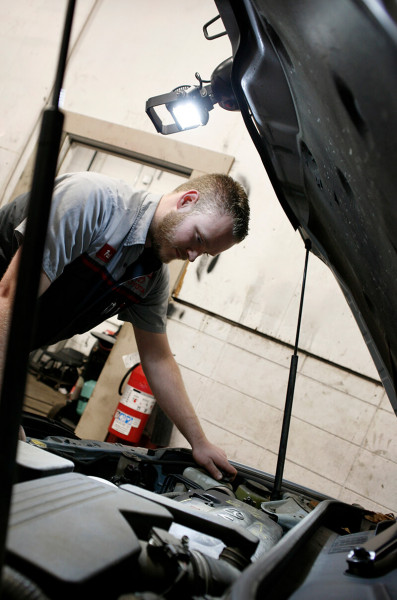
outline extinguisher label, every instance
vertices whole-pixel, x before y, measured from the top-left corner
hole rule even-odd
[[[150,395],[136,389],[131,386],[127,385],[124,393],[119,403],[132,409],[138,412],[145,414],[150,414],[152,410],[155,403],[155,399]]]
[[[112,425],[112,429],[126,435],[130,434],[131,428],[138,428],[141,422],[141,419],[134,417],[123,412],[119,410],[117,410],[114,417],[114,421]]]

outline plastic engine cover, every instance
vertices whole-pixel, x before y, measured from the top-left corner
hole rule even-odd
[[[172,516],[166,508],[122,490],[108,483],[75,473],[68,473],[16,484],[14,489],[7,546],[7,563],[37,583],[46,594],[58,598],[77,598],[101,596],[101,588],[110,576],[113,587],[126,578],[122,575],[128,561],[128,574],[133,576],[131,565],[141,551],[139,539],[147,539],[150,529],[154,526],[168,529],[172,521]]]

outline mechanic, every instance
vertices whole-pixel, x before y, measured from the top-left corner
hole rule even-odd
[[[236,471],[228,461],[225,452],[207,439],[185,389],[181,374],[170,348],[166,332],[166,318],[169,296],[169,276],[167,263],[174,259],[193,261],[204,253],[215,256],[244,239],[248,232],[249,212],[248,199],[241,185],[228,176],[212,174],[190,180],[164,195],[134,190],[124,182],[97,173],[86,172],[66,174],[56,179],[42,265],[35,331],[32,350],[89,330],[115,314],[122,320],[132,323],[142,367],[158,403],[191,445],[195,461],[206,468],[215,479],[222,479],[222,472],[233,476]],[[0,340],[5,340],[16,282],[25,226],[29,194],[24,194],[0,209]],[[0,357],[4,356],[4,346],[0,350]]]

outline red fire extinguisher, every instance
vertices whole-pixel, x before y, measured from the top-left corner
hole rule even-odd
[[[139,441],[149,417],[155,404],[155,399],[139,362],[132,369],[125,390],[113,416],[108,429],[109,434],[108,438],[116,437],[131,443],[135,443]],[[120,384],[119,393],[126,377],[128,376],[129,370]]]

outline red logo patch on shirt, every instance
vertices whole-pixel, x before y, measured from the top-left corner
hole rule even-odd
[[[108,244],[105,244],[96,254],[97,258],[98,258],[104,262],[107,263],[110,261],[116,252],[116,250]]]

